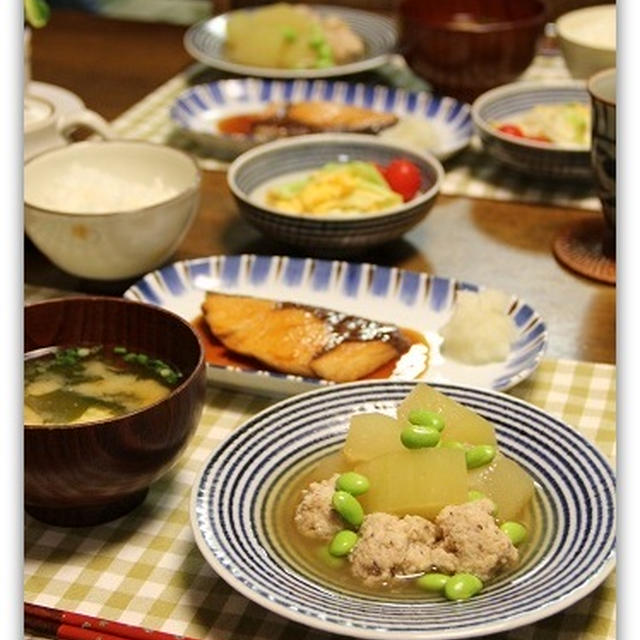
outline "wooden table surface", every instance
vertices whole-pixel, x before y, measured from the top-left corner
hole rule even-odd
[[[551,206],[538,206],[441,195],[422,224],[421,234],[409,233],[404,239],[350,259],[400,267],[452,277],[504,290],[528,301],[545,318],[550,333],[548,357],[615,363],[616,287],[594,282],[568,271],[555,260],[551,248],[553,237],[568,224],[600,214]],[[193,61],[183,48],[182,39],[185,28],[171,25],[121,21],[65,10],[54,10],[50,24],[34,33],[32,44],[32,72],[34,80],[60,85],[78,94],[90,108],[111,120]],[[175,260],[206,255],[249,253],[272,254],[292,253],[289,249],[267,240],[240,219],[222,172],[205,172],[199,217],[175,255]],[[82,280],[59,271],[26,239],[24,283],[90,293],[120,295],[132,281],[104,283]]]

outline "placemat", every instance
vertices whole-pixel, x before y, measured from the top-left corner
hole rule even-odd
[[[340,638],[295,624],[256,605],[226,585],[205,562],[195,544],[189,522],[189,496],[201,466],[219,442],[247,418],[274,401],[245,394],[208,387],[206,406],[196,435],[174,470],[153,485],[145,503],[131,514],[101,526],[72,529],[51,527],[25,516],[24,600],[206,640],[241,639],[270,640],[277,638],[303,640],[336,640]],[[510,392],[546,410],[575,427],[598,446],[611,463],[615,464],[616,430],[616,368],[612,365],[545,359],[534,375]],[[613,574],[591,594],[564,611],[538,623],[493,636],[493,640],[611,640],[615,638],[616,601],[615,578]]]
[[[468,148],[444,163],[446,174],[441,190],[443,194],[561,206],[599,211],[600,203],[590,185],[537,179],[506,169],[483,152],[478,138],[474,136]],[[173,125],[169,115],[170,108],[179,94],[191,85],[232,77],[196,62],[159,87],[112,122],[116,134],[121,137],[148,140],[181,148],[193,153],[205,170],[224,170],[229,165],[214,158]],[[389,63],[377,70],[338,79],[373,84],[383,84],[410,90],[429,90],[429,85],[420,79],[409,69],[401,56],[395,55]],[[520,78],[527,80],[570,78],[562,56],[540,53]]]

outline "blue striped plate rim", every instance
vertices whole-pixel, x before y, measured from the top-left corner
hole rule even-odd
[[[320,69],[288,69],[251,66],[235,63],[226,58],[224,48],[226,25],[230,12],[196,23],[187,29],[183,40],[186,51],[196,59],[212,67],[240,75],[275,78],[311,78],[332,77],[362,72],[381,66],[388,61],[390,55],[395,51],[398,41],[398,34],[395,22],[390,18],[358,9],[326,5],[314,5],[313,9],[324,15],[333,14],[345,21],[365,42],[365,56],[361,59],[353,62]]]
[[[424,333],[433,351],[430,365],[424,377],[425,381],[464,384],[505,391],[532,374],[538,366],[547,348],[548,336],[546,324],[537,312],[525,301],[511,294],[509,314],[517,328],[517,337],[505,362],[478,366],[464,365],[440,356],[437,329],[447,321],[460,290],[480,291],[484,286],[437,275],[372,264],[320,259],[242,254],[205,257],[176,262],[148,274],[135,283],[124,293],[125,297],[165,307],[190,321],[198,315],[205,292],[197,285],[199,278],[205,278],[221,291],[323,306],[396,324]],[[330,384],[325,381],[266,371],[240,371],[232,367],[210,366],[210,377],[223,376],[231,370],[245,387],[251,390],[273,382],[275,393],[289,394],[292,389],[311,388]]]
[[[284,485],[311,461],[336,450],[343,443],[351,414],[363,411],[392,411],[416,383],[403,381],[371,381],[318,389],[277,403],[245,422],[213,452],[201,469],[192,491],[190,510],[195,539],[208,564],[234,588],[261,605],[292,620],[327,631],[358,637],[404,640],[443,640],[495,633],[531,623],[560,611],[597,588],[615,565],[615,475],[608,462],[589,441],[566,424],[530,404],[501,393],[457,385],[432,385],[485,417],[495,425],[500,450],[523,466],[533,477],[537,487],[534,512],[540,534],[532,550],[515,571],[488,584],[481,594],[462,604],[413,596],[391,602],[377,595],[366,596],[328,583],[327,579],[307,571],[279,540],[273,521],[274,507]]]
[[[170,110],[170,116],[174,123],[187,132],[205,133],[194,126],[195,118],[202,114],[229,106],[256,105],[267,105],[273,102],[298,102],[312,100],[332,101],[394,114],[401,119],[404,114],[422,119],[437,130],[438,147],[431,150],[438,159],[448,157],[467,146],[473,133],[470,105],[451,98],[439,96],[425,92],[410,91],[378,85],[322,80],[274,80],[254,78],[243,78],[215,81],[188,88],[177,97]]]

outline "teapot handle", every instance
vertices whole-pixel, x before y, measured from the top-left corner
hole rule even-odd
[[[70,142],[72,142],[71,137],[71,133],[77,128],[81,126],[85,126],[103,139],[111,139],[114,137],[110,126],[107,121],[98,114],[90,110],[85,110],[74,113],[64,115],[57,120],[56,126],[60,135]]]

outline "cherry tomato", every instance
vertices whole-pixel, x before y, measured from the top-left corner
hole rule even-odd
[[[385,176],[392,190],[400,194],[405,202],[412,199],[416,194],[421,184],[421,176],[419,168],[408,160],[400,158],[395,158],[386,168]]]
[[[505,124],[498,127],[498,131],[508,135],[512,135],[518,137],[524,137],[523,131],[516,125],[509,124]]]

